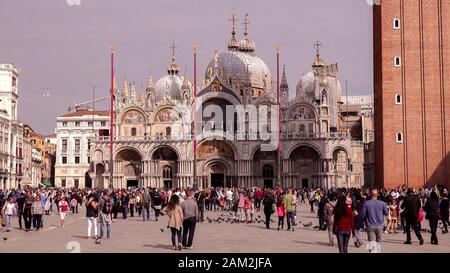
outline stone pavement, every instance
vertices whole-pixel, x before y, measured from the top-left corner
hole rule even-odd
[[[174,253],[171,249],[170,230],[166,229],[167,217],[163,215],[158,222],[154,220],[153,213],[151,222],[144,222],[139,218],[118,219],[112,226],[112,240],[102,240],[102,244],[95,244],[94,240],[87,241],[87,222],[83,210],[78,214],[67,216],[65,228],[59,228],[59,217],[56,213],[45,217],[43,230],[26,232],[16,229],[8,233],[0,230],[0,253],[14,252],[37,253],[50,253],[79,251],[84,253],[103,252],[113,252]],[[272,230],[267,230],[263,223],[246,224],[205,222],[197,225],[194,241],[194,248],[190,250],[185,250],[181,252],[194,252],[245,253],[249,252],[266,253],[338,253],[337,246],[329,247],[327,233],[313,228],[318,222],[316,215],[309,212],[309,205],[298,205],[297,222],[302,221],[296,228],[294,232],[285,230],[281,231],[276,231],[276,223],[271,223]],[[424,233],[425,245],[419,246],[418,241],[413,234],[413,245],[404,245],[405,235],[401,232],[397,234],[384,234],[384,240],[381,251],[389,253],[414,253],[441,252],[448,253],[450,249],[450,234],[443,234],[438,230],[440,245],[436,246],[430,244],[430,233]],[[349,253],[367,253],[366,244],[359,248],[354,247],[351,239]],[[207,212],[205,217],[216,218],[221,214],[217,212]],[[312,227],[304,228],[303,223],[313,222]],[[16,228],[19,225],[15,217],[14,222]],[[278,220],[273,215],[272,220]],[[366,238],[364,231],[361,235]],[[261,220],[264,216],[260,212]]]

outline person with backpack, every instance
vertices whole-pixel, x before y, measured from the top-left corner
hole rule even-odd
[[[111,227],[112,219],[111,215],[112,211],[112,203],[107,191],[105,190],[104,194],[103,195],[100,199],[98,204],[100,223],[100,239],[103,239],[104,235],[104,228],[106,225],[106,231],[107,239],[110,239],[111,233]]]
[[[155,214],[155,220],[158,221],[158,218],[160,214],[160,212],[162,208],[162,202],[161,195],[158,189],[157,190],[156,188],[155,193],[152,199],[152,206],[154,210]]]
[[[205,201],[205,200],[207,197],[207,195],[205,191],[201,188],[199,188],[197,193],[194,196],[197,202],[198,210],[199,218],[198,216],[197,222],[204,222]]]
[[[263,200],[263,208],[262,210],[264,211],[266,228],[269,229],[270,229],[270,220],[271,216],[274,212],[274,206],[275,200],[272,189],[269,189],[266,194]]]

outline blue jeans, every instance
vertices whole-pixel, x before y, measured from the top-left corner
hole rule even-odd
[[[290,212],[287,212],[287,224],[288,230],[292,228],[294,228],[295,224],[295,220],[296,212],[294,211]]]
[[[349,231],[339,231],[337,234],[337,238],[339,250],[339,253],[348,253],[348,249],[349,241],[351,236],[351,232]]]
[[[150,220],[150,213],[149,208],[145,208],[143,205],[142,209],[142,213],[143,221],[147,221]]]
[[[13,215],[6,215],[6,230],[11,230],[12,228],[12,223]]]

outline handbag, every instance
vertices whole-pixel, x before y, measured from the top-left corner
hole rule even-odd
[[[4,216],[1,216],[0,220],[2,228],[3,227],[7,226],[6,225],[6,221]]]

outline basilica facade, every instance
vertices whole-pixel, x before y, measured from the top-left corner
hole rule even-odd
[[[196,92],[186,73],[181,72],[174,53],[167,69],[167,75],[154,83],[150,72],[146,90],[138,91],[134,84],[124,83],[121,88],[116,88],[113,157],[111,162],[109,137],[99,137],[92,141],[90,148],[92,159],[90,173],[94,186],[119,188],[132,186],[147,187],[184,187],[197,185],[202,188],[213,186],[256,186],[311,187],[315,186],[330,187],[361,187],[364,183],[363,144],[352,139],[349,133],[342,130],[339,109],[341,102],[341,86],[338,79],[338,64],[327,65],[320,55],[319,49],[313,59],[312,70],[303,75],[298,81],[295,97],[290,97],[285,66],[283,67],[279,90],[279,109],[277,101],[277,86],[267,65],[256,53],[255,43],[245,29],[244,38],[238,41],[234,28],[226,51],[214,53]],[[263,126],[254,126],[251,116],[265,113],[270,121],[264,129],[269,136],[279,136],[280,154],[276,146],[272,150],[261,147],[271,141],[263,138],[261,130],[252,130]],[[251,109],[243,115],[225,115],[226,109],[240,107]],[[194,107],[203,113],[194,127]],[[243,129],[230,135],[225,128],[237,129],[239,123]],[[194,131],[196,134],[196,154],[194,154]],[[278,117],[273,112],[279,112],[279,122],[271,122]],[[267,105],[268,112],[257,111]],[[217,122],[218,115],[225,122]]]

